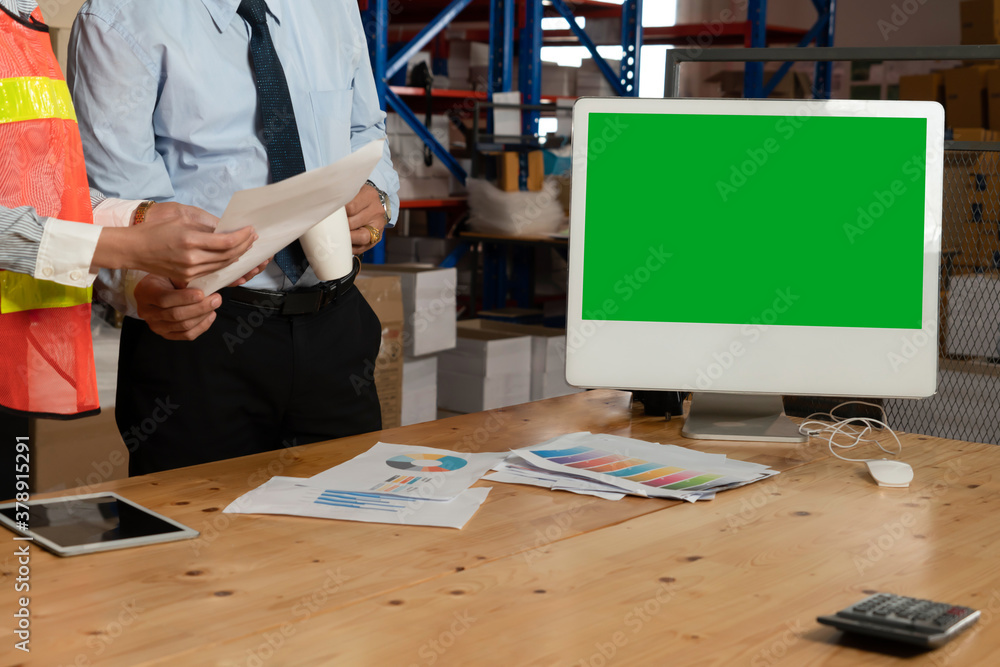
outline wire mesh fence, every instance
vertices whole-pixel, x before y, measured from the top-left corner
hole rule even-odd
[[[1000,150],[948,150],[945,154],[940,307],[939,366],[937,395],[925,400],[886,400],[885,407],[890,425],[895,429],[933,436],[996,444],[1000,444]]]

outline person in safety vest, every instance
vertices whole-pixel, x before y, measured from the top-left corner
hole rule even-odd
[[[248,249],[257,236],[248,228],[227,234],[212,233],[219,219],[196,206],[109,199],[89,188],[76,116],[66,82],[53,54],[48,29],[34,0],[0,0],[0,199],[0,451],[11,464],[27,460],[27,417],[71,418],[95,414],[99,409],[90,327],[92,286],[99,267],[140,269],[181,284],[229,265]],[[12,472],[0,484],[0,500],[27,488],[27,476],[18,478]]]

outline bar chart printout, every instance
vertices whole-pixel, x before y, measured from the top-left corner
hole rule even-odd
[[[710,454],[672,445],[662,445],[616,436],[586,433],[577,433],[559,437],[535,446],[515,451],[512,455],[531,467],[572,477],[593,480],[634,495],[694,500],[713,497],[715,492],[756,481],[777,473],[766,466],[730,459],[724,455]]]

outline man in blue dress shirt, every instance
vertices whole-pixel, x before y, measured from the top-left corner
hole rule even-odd
[[[311,268],[294,284],[275,262],[243,288],[226,289],[221,306],[159,278],[131,271],[104,274],[98,294],[127,313],[120,355],[116,420],[131,453],[130,473],[141,474],[380,429],[380,411],[370,373],[380,344],[380,323],[352,284],[353,274],[331,284],[319,283]],[[74,25],[69,51],[68,80],[77,110],[91,184],[110,196],[182,202],[221,215],[234,192],[268,184],[272,178],[250,50],[252,27],[237,11],[241,0],[88,0]],[[381,111],[356,0],[266,0],[266,25],[286,79],[306,170],[324,166],[385,135],[385,114]],[[384,157],[347,210],[356,255],[372,247],[398,210],[398,182],[386,145]],[[208,321],[211,325],[203,335],[191,335]]]

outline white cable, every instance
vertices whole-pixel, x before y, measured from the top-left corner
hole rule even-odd
[[[898,437],[886,422],[887,418],[883,406],[863,401],[848,401],[837,405],[827,413],[812,413],[799,427],[799,432],[810,437],[826,435],[829,449],[832,455],[842,460],[854,462],[866,462],[878,459],[857,459],[841,456],[835,449],[851,449],[861,444],[873,443],[883,452],[897,457],[901,455],[902,446]],[[882,420],[873,419],[868,417],[838,417],[834,414],[837,409],[850,404],[865,405],[876,408],[881,412]],[[897,451],[890,451],[874,438],[864,437],[873,431],[876,426],[881,427],[888,431],[897,444]],[[817,421],[813,418],[828,416],[833,423]],[[836,441],[837,436],[845,436],[852,439],[845,443]],[[855,425],[863,425],[863,429]]]

